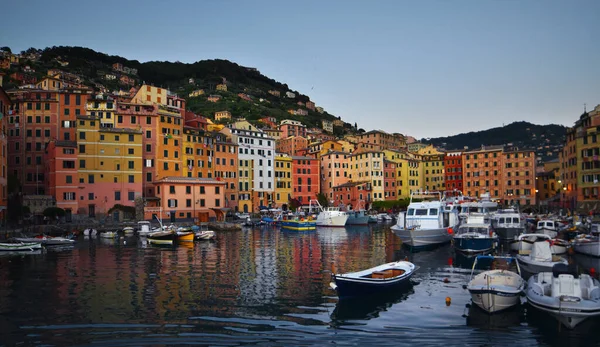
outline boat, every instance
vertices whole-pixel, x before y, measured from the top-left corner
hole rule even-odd
[[[173,230],[169,230],[167,231],[161,231],[153,232],[147,235],[147,240],[149,244],[166,245],[171,245],[174,243],[176,236],[176,232],[172,231]]]
[[[315,220],[316,226],[337,227],[342,227],[345,225],[348,218],[348,213],[341,211],[339,207],[329,207],[323,208],[317,200],[310,200],[309,205],[309,214],[311,214],[314,207],[319,212]]]
[[[525,227],[524,223],[521,219],[520,214],[513,209],[503,209],[497,211],[492,218],[491,222],[494,229],[500,240],[513,240],[521,234],[525,232]]]
[[[123,228],[123,233],[126,235],[133,235],[134,233],[134,228],[132,227],[127,227]]]
[[[573,248],[575,252],[592,256],[596,257],[600,257],[600,238],[597,236],[585,235],[581,235],[573,240],[572,241]]]
[[[177,242],[193,242],[195,237],[195,233],[193,232],[191,228],[179,228],[176,232],[176,238]]]
[[[332,276],[333,282],[330,283],[330,287],[336,291],[339,297],[347,297],[369,295],[396,289],[400,286],[407,283],[417,269],[414,264],[407,261],[400,261],[383,264],[361,271],[337,274],[332,270]]]
[[[406,211],[399,213],[396,224],[390,228],[402,241],[406,245],[412,248],[420,248],[448,243],[452,240],[453,228],[457,227],[459,223],[458,212],[454,205],[448,204],[443,200],[440,192],[428,193],[430,192],[413,192],[411,196],[409,205]],[[417,202],[413,200],[419,198],[424,200]]]
[[[307,218],[297,218],[286,220],[281,221],[281,227],[282,229],[298,231],[307,231],[316,229],[316,222],[311,217]]]
[[[393,221],[393,217],[391,216],[387,213],[380,213],[376,215],[376,217],[378,222],[389,222]]]
[[[364,203],[361,199],[358,204],[358,209],[354,210],[354,209],[347,210],[348,218],[345,225],[367,225],[369,222],[370,216],[364,208]]]
[[[528,272],[532,274],[551,270],[554,265],[559,264],[568,264],[567,260],[564,259],[551,253],[550,243],[546,241],[539,241],[534,243],[530,253],[528,254],[519,254],[517,257],[521,267]]]
[[[466,223],[459,226],[453,237],[453,242],[455,249],[462,252],[471,253],[479,253],[488,251],[494,249],[498,242],[498,238],[488,221],[486,224],[485,214],[471,213],[468,218]]]
[[[194,231],[195,235],[195,240],[199,240],[200,241],[205,240],[209,240],[214,239],[215,235],[215,232],[211,230],[205,229],[207,230],[203,230],[202,225],[204,224],[201,224],[201,226],[195,226],[197,225],[192,226],[192,231]]]
[[[377,223],[377,216],[375,215],[370,214],[368,218],[368,223]]]
[[[461,220],[466,220],[469,214],[474,213],[478,213],[482,214],[491,215],[497,212],[498,208],[498,203],[492,200],[489,192],[480,194],[478,201],[472,201],[472,198],[462,197],[457,201],[457,208],[459,211],[459,216]]]
[[[41,249],[41,243],[35,242],[28,242],[30,243],[22,242],[11,242],[9,243],[0,243],[0,251],[33,251],[37,249]]]
[[[545,219],[543,220],[539,220],[536,225],[536,232],[545,234],[551,237],[551,238],[555,238],[557,235],[559,230],[559,226],[557,222],[553,220]]]
[[[520,303],[520,295],[525,287],[525,282],[521,276],[518,261],[512,257],[508,257],[484,255],[480,255],[476,259],[473,265],[470,281],[466,287],[470,293],[474,304],[489,313],[493,313],[510,308]],[[482,272],[473,277],[473,274],[477,266],[478,262],[485,259],[492,261],[493,269]],[[494,268],[497,261],[504,261],[505,268]],[[514,264],[517,272],[510,271],[509,267]]]
[[[532,247],[535,242],[546,241],[550,243],[551,251],[552,254],[555,255],[565,254],[570,246],[568,242],[564,240],[556,238],[553,239],[549,236],[545,234],[540,234],[534,233],[532,234],[521,234],[514,240],[509,243],[510,250],[517,252],[520,254],[527,254],[531,251]]]
[[[12,239],[17,242],[30,243],[39,243],[46,246],[69,245],[76,243],[74,239],[62,237],[55,237],[44,235],[40,235],[35,237],[17,237]]]
[[[557,320],[570,329],[574,328],[585,319],[591,317],[596,317],[600,315],[600,283],[589,275],[585,274],[578,275],[573,269],[565,264],[556,264],[550,272],[541,272],[529,278],[526,293],[528,304],[537,309],[548,313],[555,317]]]
[[[150,226],[150,222],[146,221],[139,221],[138,224],[138,235],[144,237],[151,233]]]

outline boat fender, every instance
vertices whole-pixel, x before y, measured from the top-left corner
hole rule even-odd
[[[450,306],[451,304],[451,299],[450,297],[446,297],[445,300],[446,306]]]
[[[447,230],[448,234],[451,235],[454,233],[452,228],[450,226]]]

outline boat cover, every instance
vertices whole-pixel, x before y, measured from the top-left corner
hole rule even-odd
[[[534,243],[530,254],[530,258],[531,260],[540,261],[546,261],[551,262],[552,260],[552,255],[551,248],[549,243],[545,241],[541,241],[543,242],[536,242]]]

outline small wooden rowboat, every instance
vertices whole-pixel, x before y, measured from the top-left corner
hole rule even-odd
[[[408,283],[410,278],[417,269],[415,265],[407,261],[399,261],[381,265],[361,271],[339,274],[332,273],[332,277],[334,281],[330,283],[330,287],[336,290],[339,297],[347,297],[373,294],[395,289],[400,286]]]

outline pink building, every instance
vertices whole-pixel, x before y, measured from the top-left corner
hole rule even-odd
[[[306,126],[299,121],[289,120],[285,119],[287,120],[283,120],[279,126],[279,130],[283,131],[282,132],[281,137],[283,139],[288,137],[295,136],[306,137],[307,132],[306,131]]]
[[[320,178],[321,186],[321,192],[330,200],[334,200],[334,187],[347,183],[349,180],[349,161],[348,154],[340,151],[332,151],[324,154],[320,157],[321,179]]]
[[[384,159],[384,200],[397,200],[398,198],[396,194],[396,170],[397,164],[393,162]]]
[[[352,206],[352,209],[357,209],[361,208],[368,209],[370,208],[368,198],[371,192],[370,189],[370,184],[367,182],[347,182],[333,188],[333,199],[329,199],[334,201],[334,206]]]
[[[290,137],[282,138],[276,141],[276,151],[279,153],[283,153],[287,154],[291,156],[300,156],[307,152],[306,151],[308,145],[308,141],[306,138],[299,136],[292,136]]]
[[[66,213],[65,219],[70,220],[71,216],[77,212],[78,207],[77,194],[79,190],[77,157],[77,145],[75,141],[64,141],[52,140],[46,146],[44,162],[47,174],[45,183],[48,194],[54,197],[56,201],[56,207],[64,209]]]

